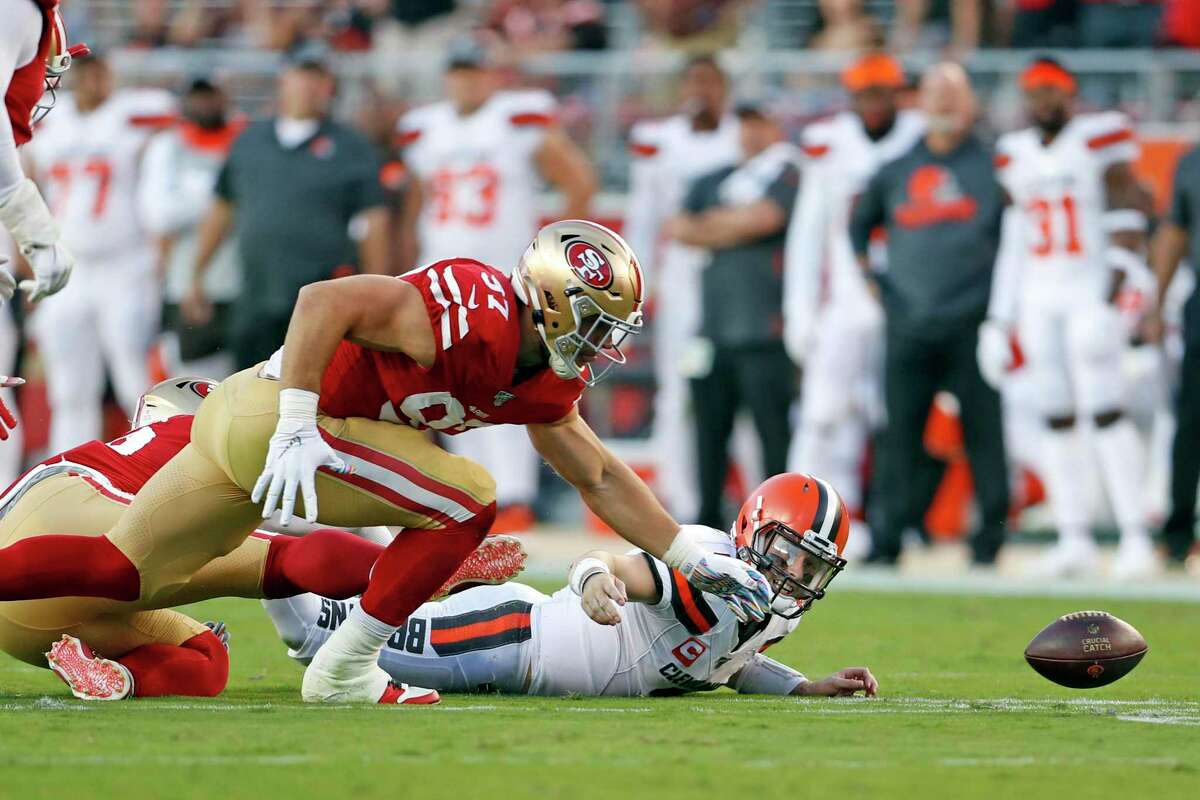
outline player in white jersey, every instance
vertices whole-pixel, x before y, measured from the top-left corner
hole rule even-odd
[[[789,456],[789,468],[827,475],[844,492],[851,511],[861,516],[864,495],[861,472],[868,437],[882,410],[879,402],[883,317],[852,252],[848,229],[851,205],[880,166],[910,150],[925,132],[924,116],[918,111],[898,110],[896,93],[906,84],[901,64],[887,54],[867,53],[844,70],[842,84],[852,99],[852,109],[806,127],[802,139],[805,160],[801,190],[791,221],[785,254],[784,343],[803,372],[800,417]],[[856,524],[855,549],[863,553],[868,543],[865,528]]]
[[[692,180],[742,160],[738,119],[729,108],[728,76],[711,56],[699,56],[687,62],[680,87],[680,113],[663,119],[635,123],[630,133],[631,164],[629,197],[625,217],[625,234],[633,249],[644,256],[652,297],[659,297],[652,325],[656,384],[653,436],[654,451],[663,455],[657,465],[657,487],[675,516],[694,520],[698,512],[697,471],[689,401],[689,377],[697,368],[689,368],[688,357],[699,322],[700,296],[697,274],[704,264],[704,251],[664,238],[664,224],[678,213]]]
[[[543,90],[501,90],[494,49],[473,36],[453,43],[445,77],[448,99],[410,111],[399,121],[398,136],[404,162],[410,176],[402,210],[401,257],[405,267],[450,258],[472,258],[490,263],[516,264],[540,226],[538,196],[544,181],[562,194],[564,218],[586,218],[597,181],[591,163],[558,124],[555,98]],[[523,431],[511,426],[494,426],[454,438],[452,450],[482,463],[497,479],[497,530],[517,530],[533,522],[530,508],[536,496],[539,462]]]
[[[743,558],[766,574],[775,592],[771,614],[761,622],[744,622],[719,597],[694,590],[680,574],[640,550],[620,557],[594,550],[572,565],[569,584],[551,597],[519,583],[473,588],[418,608],[380,655],[380,665],[394,677],[451,692],[496,691],[515,694],[641,696],[712,690],[724,684],[742,693],[846,695],[861,691],[874,696],[879,686],[867,668],[848,668],[820,681],[809,681],[800,673],[766,656],[763,651],[795,630],[801,616],[821,597],[846,562],[838,555],[849,536],[849,514],[837,493],[823,480],[790,472],[770,479],[750,494],[731,533],[690,525],[701,545],[710,552]],[[346,617],[352,604],[310,595],[264,603],[294,658],[306,662]]]
[[[69,281],[74,259],[62,242],[60,231],[36,185],[26,177],[17,149],[32,139],[34,123],[43,119],[53,104],[55,89],[76,55],[88,53],[86,45],[69,46],[57,0],[0,0],[0,88],[5,113],[0,116],[0,233],[0,303],[11,299],[18,285],[9,268],[10,256],[19,253],[31,267],[35,278],[20,283],[33,303],[60,290]],[[0,370],[7,371],[16,357],[16,329],[6,310],[0,328]],[[22,449],[19,438],[0,454],[0,472],[8,481],[19,464]],[[0,398],[0,440],[9,439],[9,432],[17,426],[16,418]],[[0,377],[0,388],[16,386],[23,382],[16,378]]]
[[[1130,328],[1114,302],[1123,287],[1153,285],[1142,252],[1150,202],[1130,168],[1138,153],[1130,121],[1121,113],[1071,113],[1076,87],[1074,76],[1052,59],[1038,59],[1022,73],[1021,82],[1032,127],[1002,136],[997,145],[998,176],[1013,201],[1005,222],[988,320],[981,328],[979,350],[981,371],[997,384],[1011,365],[1010,334],[1015,330],[1037,391],[1043,425],[1042,468],[1060,539],[1036,570],[1043,575],[1093,572],[1097,549],[1090,535],[1085,486],[1089,460],[1077,428],[1088,426],[1097,464],[1122,537],[1114,572],[1119,577],[1141,576],[1153,570],[1155,559],[1147,530],[1143,493],[1143,445],[1126,413],[1130,388],[1120,366],[1129,346]]]
[[[101,435],[101,407],[106,365],[111,375],[118,400],[129,414],[150,382],[145,359],[157,327],[158,295],[152,241],[139,222],[137,200],[140,158],[150,135],[173,120],[174,100],[169,93],[156,90],[115,90],[112,69],[104,58],[93,57],[76,61],[71,96],[61,98],[57,112],[49,118],[28,149],[36,175],[61,226],[64,240],[79,261],[69,288],[40,305],[32,325],[45,363],[52,416],[50,449],[58,452]]]

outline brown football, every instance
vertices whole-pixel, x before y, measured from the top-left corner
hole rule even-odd
[[[1148,651],[1147,642],[1134,627],[1107,612],[1091,610],[1066,614],[1048,625],[1035,636],[1025,650],[1025,658],[1035,671],[1052,682],[1071,688],[1093,688],[1110,684],[1132,671]]]

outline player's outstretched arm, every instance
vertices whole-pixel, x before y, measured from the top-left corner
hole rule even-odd
[[[583,609],[592,620],[600,624],[615,625],[621,622],[620,608],[629,601],[649,603],[656,603],[661,599],[648,560],[641,555],[616,555],[595,549],[586,553],[573,562],[568,572],[570,587],[581,599]]]
[[[702,548],[687,529],[682,527],[670,516],[635,472],[606,448],[576,410],[556,423],[527,426],[530,438],[537,450],[558,473],[578,490],[586,505],[622,537],[680,571],[693,586],[724,598],[734,612],[743,619],[763,619],[770,608],[770,588],[763,576],[740,560],[711,553]]]
[[[790,693],[794,695],[836,697],[847,697],[862,692],[868,697],[874,697],[878,695],[879,683],[868,667],[851,667],[840,670],[825,678],[817,681],[805,681],[796,686]]]
[[[250,496],[254,503],[264,499],[263,516],[268,518],[278,506],[281,510],[281,525],[289,525],[298,491],[303,495],[306,521],[315,522],[318,514],[315,478],[316,469],[324,466],[336,472],[348,472],[347,464],[323,441],[317,428],[317,408],[321,379],[341,340],[349,339],[376,349],[405,353],[424,366],[432,365],[437,355],[432,330],[420,291],[408,283],[381,275],[361,275],[308,285],[300,291],[285,338],[277,428],[271,440],[265,466]]]

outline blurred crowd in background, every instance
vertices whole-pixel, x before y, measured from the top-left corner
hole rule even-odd
[[[960,55],[982,47],[1200,47],[1197,0],[833,0],[432,0],[71,0],[63,3],[71,28],[105,46],[160,47],[228,46],[283,50],[317,39],[342,52],[430,45],[481,24],[506,40],[521,55],[578,50],[662,48],[699,52],[737,46],[742,35],[753,35],[762,23],[772,24],[772,45],[823,50],[853,50],[882,41],[895,52],[947,47]]]
[[[725,473],[725,451],[701,439],[701,466],[673,449],[696,446],[694,429],[659,435],[688,402],[686,381],[665,406],[661,393],[691,354],[663,349],[664,307],[697,305],[698,297],[675,291],[656,248],[674,240],[721,249],[687,225],[730,200],[715,184],[706,191],[690,182],[734,162],[794,164],[760,190],[781,199],[805,182],[801,153],[792,146],[813,121],[850,105],[844,67],[866,50],[889,51],[909,69],[889,90],[900,110],[916,106],[916,79],[924,65],[942,57],[964,61],[979,94],[978,131],[984,143],[1024,122],[1015,76],[1041,48],[1074,48],[1083,109],[1117,108],[1164,144],[1153,148],[1147,181],[1163,211],[1171,190],[1171,175],[1200,118],[1200,54],[1200,0],[761,0],[289,0],[63,0],[71,38],[92,43],[101,57],[77,65],[63,82],[69,99],[27,151],[42,187],[68,177],[54,165],[108,136],[128,142],[120,175],[129,204],[117,219],[75,235],[78,292],[93,262],[125,262],[94,279],[107,284],[90,311],[126,336],[82,327],[63,337],[71,317],[14,309],[22,337],[20,372],[34,380],[22,393],[26,461],[101,432],[116,435],[141,384],[182,371],[216,378],[265,357],[281,343],[293,294],[306,282],[356,271],[399,274],[421,260],[411,188],[433,179],[408,146],[421,131],[405,127],[413,109],[447,96],[457,104],[474,89],[445,79],[456,68],[487,69],[499,88],[533,90],[514,137],[538,191],[529,222],[573,208],[624,230],[651,265],[654,314],[629,363],[586,401],[592,423],[670,500],[679,517],[717,523],[728,510],[715,487],[729,487],[729,501],[761,473],[787,463],[788,419],[775,428],[755,418],[762,447],[733,432],[737,466]],[[960,536],[977,524],[959,417],[972,412],[939,393],[924,443],[939,465],[927,491],[935,506],[911,527],[915,536]],[[1145,479],[1151,527],[1168,512],[1171,388],[1182,356],[1180,300],[1170,307],[1169,364],[1137,410],[1151,461]],[[688,140],[668,198],[638,163],[673,137],[645,121],[676,113],[695,120],[708,115],[717,139]],[[580,511],[533,462],[531,482],[510,497],[503,527],[522,530],[536,519],[578,522]],[[733,360],[785,379],[775,398],[805,402],[775,328],[768,346],[739,332]],[[1012,510],[1034,526],[1047,524],[1035,458],[1009,444]],[[752,228],[767,244],[751,256],[777,271],[795,196],[771,212],[772,226]],[[109,104],[122,102],[119,118],[141,120],[132,133],[70,124]],[[865,433],[847,469],[866,474],[872,467],[870,432]],[[737,410],[735,404],[702,410],[726,436]],[[58,388],[40,370],[56,337],[61,351]],[[872,496],[861,474],[849,502],[862,519]],[[134,231],[121,253],[101,241],[119,228]],[[510,452],[504,444],[495,463],[471,452],[500,476]],[[110,417],[103,423],[92,394],[107,391]],[[278,148],[308,152],[314,164],[287,161]],[[103,201],[90,195],[79,215],[99,217]],[[1098,477],[1083,502],[1104,509]],[[57,215],[65,203],[62,186],[47,192]],[[560,142],[537,130],[547,123],[566,134]],[[752,375],[740,391],[752,406],[756,389]],[[693,385],[705,398],[718,389]],[[780,411],[760,411],[778,423]]]

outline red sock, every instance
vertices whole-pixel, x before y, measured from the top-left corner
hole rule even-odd
[[[138,697],[153,697],[170,695],[201,696],[211,697],[220,694],[226,686],[229,669],[228,652],[217,636],[210,631],[205,631],[177,646],[154,644],[141,646],[116,660],[128,668],[134,677],[134,695]]]
[[[388,546],[375,565],[361,603],[362,609],[377,619],[397,627],[421,604],[429,598],[480,543],[490,528],[496,514],[496,506],[493,502],[471,521],[454,527],[437,530],[412,529],[403,532]]]
[[[136,600],[140,594],[140,577],[136,567],[105,537],[51,534],[27,538],[0,550],[0,601],[26,600],[67,596],[102,597],[122,601]]]
[[[341,530],[323,529],[302,537],[278,535],[271,538],[262,583],[264,597],[271,599],[287,597],[309,592],[336,599],[345,599],[362,593],[366,589],[371,569],[384,550],[382,546]]]

